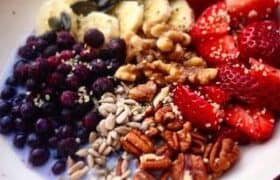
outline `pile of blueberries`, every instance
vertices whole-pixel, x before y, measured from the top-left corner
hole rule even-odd
[[[124,61],[126,56],[126,43],[121,39],[113,39],[106,43],[104,36],[101,32],[96,29],[91,29],[85,34],[84,43],[76,42],[73,36],[68,31],[62,31],[56,32],[52,31],[38,37],[34,36],[30,36],[27,40],[24,46],[20,47],[18,51],[18,60],[13,68],[13,73],[7,79],[4,87],[1,92],[0,109],[0,133],[13,136],[13,143],[16,148],[23,148],[28,145],[30,149],[28,160],[34,166],[39,166],[44,165],[51,157],[57,160],[52,167],[53,174],[61,174],[65,169],[66,158],[69,156],[76,158],[74,154],[76,150],[87,142],[90,131],[94,131],[101,118],[99,114],[94,110],[94,105],[93,98],[98,98],[105,92],[112,91],[117,83],[112,77],[113,74]],[[78,92],[82,89],[82,93]]]

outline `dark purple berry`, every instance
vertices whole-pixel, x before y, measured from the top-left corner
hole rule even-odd
[[[125,61],[126,55],[126,44],[124,40],[119,38],[114,38],[116,39],[109,40],[111,41],[107,43],[107,48],[112,50],[116,59],[122,63]]]
[[[84,38],[84,42],[90,46],[94,48],[97,48],[102,46],[105,40],[105,38],[102,32],[97,29],[89,29],[85,34]]]
[[[33,79],[28,79],[25,84],[26,87],[28,91],[34,91],[38,89],[38,85],[36,81]]]
[[[21,149],[22,148],[23,148],[26,142],[26,134],[24,133],[17,133],[14,137],[13,142],[14,146]]]
[[[103,61],[99,59],[96,59],[92,61],[91,64],[92,69],[91,70],[96,77],[99,76],[101,76],[105,74],[106,72],[106,63]]]
[[[71,32],[65,31],[61,31],[57,33],[57,42],[58,46],[62,49],[68,49],[72,48],[72,47],[75,43],[74,37],[69,33]]]
[[[62,139],[60,142],[59,140],[58,147],[59,155],[60,153],[63,157],[64,156],[72,155],[78,150],[79,146],[75,139],[76,138],[68,137],[70,138]]]
[[[113,80],[110,79],[106,77],[101,77],[97,79],[96,79],[92,85],[91,88],[95,96],[98,97],[105,93],[105,92],[109,92],[113,90],[114,85]]]
[[[113,58],[114,59],[107,60],[106,63],[107,71],[109,75],[113,75],[120,66],[121,64],[118,60]]]
[[[36,61],[31,63],[29,70],[29,77],[36,80],[41,81],[44,79],[45,79],[46,75],[48,71],[48,63],[46,59],[41,58],[37,58]]]
[[[28,102],[27,103],[23,103],[20,107],[20,111],[21,115],[24,119],[34,118],[34,116],[36,116],[37,111],[35,106],[32,103]]]
[[[95,130],[95,129],[98,124],[100,120],[100,118],[98,114],[94,112],[89,112],[83,119],[83,125],[87,130],[92,131],[90,130]]]
[[[29,65],[24,63],[19,63],[21,64],[17,64],[14,68],[14,74],[13,74],[15,78],[17,81],[17,82],[21,83],[25,81],[28,76],[29,72]]]
[[[57,114],[58,110],[58,108],[56,104],[52,102],[44,102],[41,107],[42,112],[44,115],[48,115],[48,116]]]
[[[107,48],[103,48],[99,50],[98,54],[98,58],[105,61],[111,59],[115,57],[114,50],[112,49]]]
[[[74,44],[72,48],[75,52],[76,54],[80,54],[80,53],[82,50],[84,46],[82,43],[78,43]]]
[[[1,98],[4,99],[9,99],[13,97],[16,93],[16,91],[13,87],[9,86],[5,86],[3,90],[1,92]]]
[[[47,58],[54,55],[59,51],[59,47],[56,45],[50,45],[46,47],[42,54],[43,57]]]
[[[95,49],[91,49],[87,48],[89,49],[84,49],[80,51],[80,58],[83,62],[84,61],[88,62],[98,57],[98,53],[99,54],[97,50]]]
[[[1,118],[0,121],[0,133],[4,134],[8,134],[12,132],[14,129],[14,119],[10,116],[5,116]]]
[[[0,117],[2,117],[6,115],[10,112],[11,108],[11,104],[5,101],[1,100],[0,101]]]
[[[36,121],[35,128],[37,133],[41,134],[45,134],[49,133],[52,129],[52,125],[50,121],[48,119],[44,118],[40,118]]]
[[[64,77],[61,73],[55,72],[54,72],[48,76],[47,80],[47,84],[51,86],[52,87],[58,87],[62,85],[64,81]]]
[[[48,144],[49,144],[51,148],[56,148],[59,141],[59,139],[55,136],[51,137],[48,139]]]
[[[69,125],[63,125],[65,126],[61,126],[58,130],[59,137],[63,138],[72,137],[74,136],[74,132],[73,128]]]
[[[19,131],[27,131],[28,130],[28,126],[26,122],[25,120],[24,122],[24,120],[20,118],[16,118],[14,123],[15,125],[15,129]]]
[[[65,83],[67,87],[68,88],[72,90],[76,90],[81,86],[81,82],[79,78],[75,75],[70,75],[72,76],[67,76],[66,81],[65,79]]]
[[[33,133],[32,133],[28,135],[27,138],[27,145],[33,148],[38,147],[42,144],[42,140],[41,139],[37,134]]]
[[[61,116],[64,121],[68,123],[75,121],[74,120],[74,114],[72,110],[65,108],[61,110]]]
[[[32,44],[27,44],[19,48],[18,53],[19,56],[25,59],[31,60],[36,58],[37,56],[37,51],[36,47]]]
[[[52,170],[53,174],[58,175],[64,172],[66,168],[66,161],[64,160],[58,160],[58,162],[57,160],[53,166],[52,165]]]
[[[16,78],[12,75],[13,76],[8,77],[6,81],[6,83],[7,85],[16,86],[17,84]]]
[[[80,144],[84,144],[88,142],[88,139],[89,133],[86,128],[82,127],[81,127],[79,128],[78,129],[76,135],[80,140]]]
[[[55,31],[50,31],[45,33],[40,37],[44,40],[49,44],[54,44],[56,42],[57,36]]]
[[[48,149],[46,148],[35,148],[31,150],[29,156],[29,162],[34,166],[41,166],[45,164],[48,160],[50,156],[50,153]]]
[[[62,74],[67,75],[69,72],[70,74],[70,72],[72,69],[73,68],[69,65],[62,63],[61,64],[57,66],[56,71]]]
[[[89,78],[90,78],[91,72],[86,66],[82,64],[77,64],[79,65],[75,66],[74,71],[73,71],[75,75],[81,79],[83,81]]]
[[[62,106],[67,107],[73,107],[76,103],[77,98],[77,94],[75,92],[71,91],[65,91],[61,94],[60,99],[60,101],[62,105]]]
[[[19,94],[14,97],[10,100],[10,103],[14,106],[18,106],[20,104],[24,103],[26,100],[26,95],[21,93],[22,94]]]

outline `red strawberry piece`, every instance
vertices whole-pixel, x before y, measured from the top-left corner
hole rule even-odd
[[[211,85],[207,86],[202,86],[200,89],[201,93],[205,95],[205,96],[218,104],[224,104],[229,101],[230,97],[230,95],[225,91],[219,87],[214,85]]]
[[[192,28],[191,33],[192,38],[196,40],[198,40],[201,38],[207,38],[220,36],[226,34],[230,30],[230,26],[229,25],[230,19],[228,13],[227,14],[225,3],[221,2],[208,7],[205,11],[204,11],[198,19],[197,21]]]
[[[232,139],[242,145],[245,145],[250,143],[249,137],[248,139],[239,129],[231,127],[224,127],[220,129],[217,135],[217,138],[228,138]]]
[[[266,18],[268,18],[276,9],[279,4],[280,0],[241,0],[243,1],[237,0],[225,0],[227,8],[230,14],[233,21],[246,22],[250,22],[260,20]]]
[[[218,66],[224,64],[233,64],[238,62],[238,58],[240,53],[236,46],[235,41],[233,37],[229,35],[224,35],[220,37],[203,41],[202,41],[196,44],[197,50],[202,57],[210,64],[208,65],[213,65]]]
[[[266,62],[271,63],[275,65],[280,64],[280,26],[275,21],[265,21],[252,23],[244,28],[241,32],[238,37],[238,44],[241,55],[248,58],[251,57],[257,58],[261,58]]]
[[[229,125],[238,129],[251,139],[251,140],[256,141],[264,141],[268,139],[272,136],[274,125],[275,119],[274,121],[273,115],[264,109],[248,108],[243,108],[239,106],[235,106],[230,108],[226,110],[226,121]]]
[[[233,96],[248,103],[253,104],[258,102],[259,93],[258,90],[260,87],[261,82],[259,80],[257,75],[252,75],[249,69],[241,65],[226,65],[219,68],[219,70],[218,76],[219,82],[218,83],[221,88]]]
[[[179,85],[175,88],[173,98],[174,102],[178,107],[182,114],[184,119],[191,121],[195,126],[199,128],[204,129],[214,130],[218,128],[221,117],[220,117],[222,113],[221,112],[218,105],[214,103],[210,103],[203,97],[198,92],[194,92],[189,89],[188,87],[180,85]]]

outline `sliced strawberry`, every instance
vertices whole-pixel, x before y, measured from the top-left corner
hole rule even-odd
[[[280,0],[241,0],[243,1],[237,0],[225,0],[227,8],[231,16],[231,17],[234,21],[237,20],[240,22],[250,22],[260,20],[266,18],[268,18],[275,10],[279,4]]]
[[[187,87],[186,86],[178,85],[175,89],[173,97],[174,102],[178,107],[182,114],[184,118],[185,119],[190,121],[197,127],[203,129],[217,129],[219,125],[221,113],[218,106],[215,103],[211,104],[203,97],[197,93],[192,91]]]
[[[266,20],[268,21],[265,21],[253,23],[247,26],[243,29],[242,30],[238,37],[238,44],[241,55],[248,58],[251,57],[258,58],[262,58],[264,61],[275,65],[280,64],[280,29],[279,31],[280,26],[276,22]]]
[[[254,108],[249,109],[247,108],[243,108],[239,106],[235,106],[230,108],[226,110],[226,122],[230,125],[238,129],[246,135],[252,140],[255,141],[264,141],[268,139],[272,136],[274,125],[275,119],[274,121],[273,115],[264,109],[262,110]]]
[[[198,40],[202,38],[207,38],[220,36],[226,34],[230,30],[230,26],[229,25],[230,19],[226,9],[225,3],[221,2],[208,7],[204,12],[203,12],[194,25],[191,31],[191,35],[193,39]]]
[[[239,129],[231,127],[224,127],[220,129],[217,135],[217,138],[228,138],[232,139],[242,145],[245,145],[250,143],[249,137],[248,139]]]
[[[219,87],[214,85],[211,85],[207,86],[202,86],[200,89],[201,93],[205,95],[206,97],[219,104],[223,104],[229,101],[230,97],[230,95],[225,91]]]
[[[238,62],[238,58],[240,53],[236,46],[235,41],[233,37],[229,35],[224,35],[220,37],[199,42],[198,42],[196,47],[199,54],[207,61],[209,65],[213,65],[218,66],[224,64],[233,64],[237,62]]]

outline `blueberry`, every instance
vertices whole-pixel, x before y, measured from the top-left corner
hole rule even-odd
[[[1,100],[0,101],[0,117],[7,115],[10,111],[11,109],[11,104],[5,101]]]
[[[34,48],[33,44],[27,44],[19,48],[18,53],[19,56],[25,59],[31,60],[36,58],[37,56],[37,51],[35,47]]]
[[[42,141],[40,137],[35,133],[32,133],[28,135],[27,138],[27,145],[33,148],[38,147],[42,144]]]
[[[26,95],[21,93],[22,94],[19,94],[14,97],[10,100],[10,102],[13,106],[17,106],[22,103],[25,102],[26,98]]]
[[[17,84],[16,78],[12,75],[10,76],[6,79],[6,83],[7,85],[16,86]]]
[[[91,49],[87,48],[89,49],[84,49],[80,51],[80,58],[83,62],[84,61],[88,62],[98,57],[99,52],[95,49]]]
[[[38,89],[38,85],[36,81],[33,79],[28,79],[25,83],[25,85],[28,91],[34,91]]]
[[[101,76],[105,74],[106,72],[106,63],[103,61],[99,59],[96,59],[92,61],[91,64],[93,74],[97,77],[97,76]]]
[[[56,104],[52,102],[44,102],[41,107],[42,112],[44,115],[48,115],[48,116],[57,114],[58,110],[59,110]]]
[[[56,72],[54,72],[48,76],[47,80],[47,84],[51,86],[52,87],[58,87],[62,85],[64,81],[64,77],[63,74]]]
[[[61,94],[60,99],[61,105],[65,107],[74,107],[74,106],[76,103],[77,98],[77,94],[75,92],[67,90],[68,91],[65,91]]]
[[[15,123],[14,121],[15,127],[15,129],[19,131],[27,131],[28,130],[28,126],[26,122],[27,121],[22,120],[24,119],[19,118],[15,118]]]
[[[77,131],[76,136],[80,139],[80,143],[83,144],[87,143],[88,141],[88,139],[89,133],[86,128],[82,127],[79,127]]]
[[[103,48],[99,50],[98,54],[98,58],[103,60],[105,61],[109,59],[111,59],[115,57],[114,52],[114,50],[112,49],[107,48]]]
[[[83,125],[86,129],[92,131],[90,130],[95,130],[96,127],[101,119],[100,118],[98,114],[94,112],[91,112],[87,114],[83,119]]]
[[[72,69],[73,68],[69,65],[62,63],[61,64],[57,66],[56,71],[62,74],[67,75],[69,72],[70,74],[70,72]]]
[[[37,58],[36,61],[31,63],[30,66],[29,73],[29,77],[35,80],[42,81],[44,78],[45,80],[46,75],[48,72],[48,63],[46,59],[41,58]]]
[[[81,86],[81,82],[79,78],[75,75],[70,75],[72,76],[67,76],[66,81],[65,79],[65,83],[67,87],[68,88],[72,90],[76,90]]]
[[[74,44],[72,48],[75,52],[77,54],[79,54],[82,50],[84,46],[82,43],[77,43],[75,44]]]
[[[21,149],[22,148],[23,148],[26,142],[26,134],[24,133],[17,133],[14,137],[13,142],[14,146]]]
[[[62,49],[71,49],[72,47],[75,43],[74,37],[69,33],[71,32],[65,31],[61,31],[57,33],[57,42],[58,46]]]
[[[113,90],[114,84],[112,80],[106,77],[101,77],[97,79],[96,79],[92,85],[91,88],[95,96],[99,97],[100,96],[104,93],[107,92],[109,92]]]
[[[21,115],[24,119],[34,118],[35,115],[36,117],[37,110],[36,108],[32,103],[28,102],[27,103],[23,103],[20,107],[20,111]]]
[[[62,138],[72,137],[74,136],[74,132],[73,128],[69,125],[63,125],[65,126],[61,126],[58,131],[59,136]]]
[[[52,165],[52,170],[53,174],[58,175],[64,172],[66,168],[66,161],[64,160],[58,160],[58,162],[57,160],[53,166]]]
[[[17,63],[14,67],[14,74],[13,74],[17,82],[20,83],[24,82],[28,76],[29,70],[29,65],[24,63]]]
[[[42,54],[42,56],[47,58],[48,57],[55,55],[59,50],[59,47],[58,46],[54,44],[55,45],[50,45],[46,47]]]
[[[1,92],[1,98],[5,99],[9,99],[13,97],[16,93],[16,91],[13,87],[9,86],[5,86],[3,90]]]
[[[79,65],[75,66],[74,71],[73,71],[75,75],[81,79],[83,81],[89,78],[90,78],[91,72],[86,66],[82,64],[77,64]]]
[[[81,104],[77,104],[74,109],[75,116],[78,118],[81,118],[79,117],[84,116],[84,114],[90,111],[91,109],[92,111],[93,106],[94,105],[90,102],[85,103],[85,102]]]
[[[107,60],[106,63],[107,67],[106,65],[107,68],[107,71],[109,75],[113,75],[120,66],[121,64],[117,59],[113,58],[114,59]]]
[[[50,31],[45,33],[40,37],[44,40],[49,44],[54,44],[56,42],[57,36],[55,31]]]
[[[90,46],[94,48],[97,48],[102,46],[105,40],[104,34],[100,31],[97,29],[96,29],[92,28],[94,29],[89,29],[85,34],[84,38],[84,42]]]
[[[5,116],[1,118],[0,121],[0,133],[4,134],[8,134],[12,132],[14,129],[14,119],[10,116]]]
[[[50,153],[48,149],[46,148],[35,148],[31,150],[29,156],[29,162],[34,166],[41,166],[45,164],[48,160],[50,156]]]
[[[45,134],[49,133],[52,129],[52,125],[50,121],[48,119],[44,118],[40,118],[36,121],[35,128],[37,133],[41,134]]]
[[[76,138],[68,137],[70,138],[61,139],[63,140],[59,141],[58,146],[58,150],[61,155],[64,156],[72,155],[78,150],[79,146],[75,139]]]
[[[119,38],[117,38],[110,40],[107,44],[107,48],[112,50],[114,54],[114,57],[118,59],[117,60],[123,63],[125,61],[126,55],[126,44],[124,40]]]
[[[51,148],[56,148],[59,141],[59,140],[56,136],[52,136],[54,137],[50,137],[48,140],[48,143]]]

